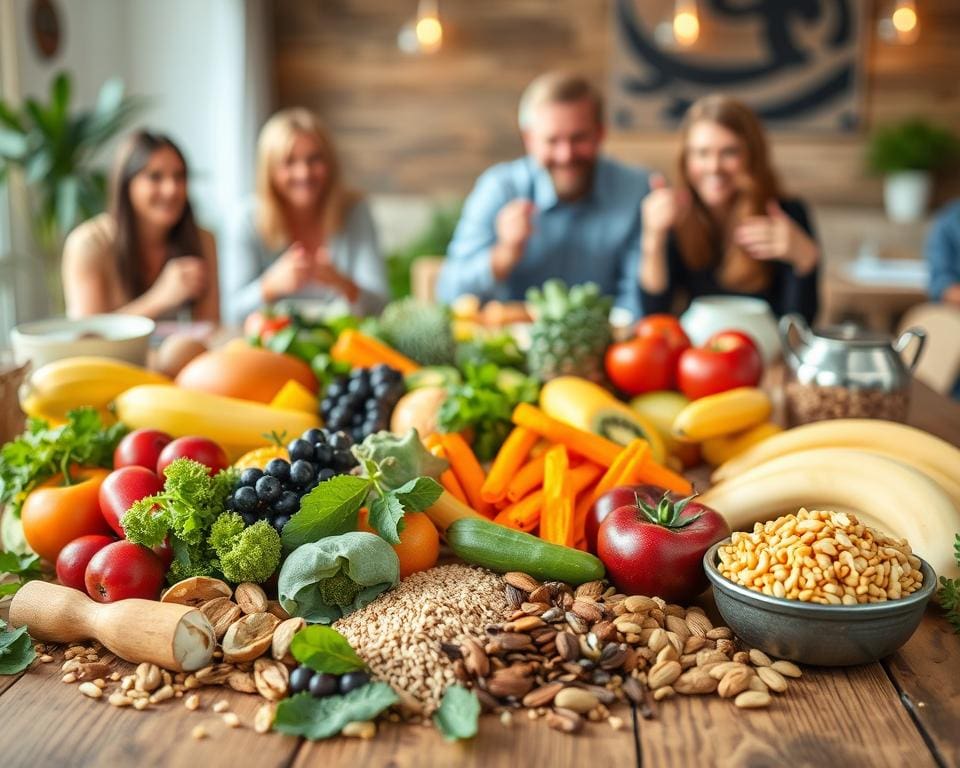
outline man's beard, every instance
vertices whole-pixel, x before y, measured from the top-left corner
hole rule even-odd
[[[561,166],[554,164],[548,166],[548,170],[551,176],[558,198],[562,200],[576,200],[588,192],[592,183],[596,160],[576,160]],[[561,175],[557,171],[561,169],[566,172]],[[575,174],[569,173],[576,170]]]

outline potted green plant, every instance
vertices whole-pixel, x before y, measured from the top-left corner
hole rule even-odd
[[[71,78],[63,71],[52,82],[47,105],[27,97],[19,109],[0,99],[0,182],[4,181],[9,170],[14,167],[22,170],[29,189],[34,235],[39,246],[48,256],[57,254],[65,237],[76,224],[104,209],[106,190],[106,176],[95,164],[98,153],[113,137],[130,124],[143,105],[143,100],[125,96],[121,80],[111,79],[102,85],[94,109],[71,112]]]
[[[871,171],[884,176],[884,198],[887,214],[893,221],[906,222],[919,220],[927,210],[934,173],[951,165],[960,153],[960,144],[954,134],[921,118],[914,118],[898,123],[879,127],[870,138],[867,159]]]

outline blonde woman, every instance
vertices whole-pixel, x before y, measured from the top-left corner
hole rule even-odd
[[[262,305],[277,302],[320,307],[341,298],[355,313],[366,314],[378,312],[386,301],[387,285],[385,268],[369,208],[358,193],[346,187],[329,133],[319,119],[307,109],[293,108],[278,112],[266,122],[259,136],[256,176],[256,199],[232,229],[224,262],[224,315],[227,322],[239,325],[250,312]]]

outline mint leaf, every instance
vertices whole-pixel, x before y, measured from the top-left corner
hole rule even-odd
[[[475,693],[458,684],[454,684],[448,687],[444,693],[439,708],[433,716],[433,722],[446,740],[468,739],[477,735],[480,710],[480,703]]]
[[[313,740],[325,739],[337,735],[348,722],[370,720],[398,701],[398,697],[388,684],[381,682],[372,682],[345,695],[338,695],[316,698],[306,691],[282,700],[278,703],[273,730]]]
[[[290,551],[301,545],[318,541],[323,538],[355,530],[357,523],[357,516],[371,488],[371,480],[351,475],[340,475],[318,484],[311,492],[302,498],[300,511],[294,514],[283,528],[282,539],[285,551]]]
[[[296,660],[317,672],[340,674],[364,668],[365,664],[348,642],[340,633],[328,626],[311,625],[296,633],[291,643],[290,650]]]
[[[0,584],[0,597],[14,594],[25,582],[41,577],[39,556],[26,554],[22,555],[11,552],[0,552],[0,577],[6,574],[17,576],[17,581]]]
[[[27,632],[26,626],[10,631],[0,631],[0,675],[11,675],[20,673],[30,665],[36,656],[33,643]],[[4,630],[6,624],[0,620],[0,630]]]
[[[399,499],[390,492],[384,495],[376,497],[369,505],[369,524],[381,537],[391,544],[400,544],[399,532],[402,528],[401,523],[403,519],[404,510]]]
[[[442,486],[430,477],[419,477],[406,483],[392,492],[399,500],[404,510],[418,512],[425,510],[437,501],[443,492]]]

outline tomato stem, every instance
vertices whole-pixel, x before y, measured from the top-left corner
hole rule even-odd
[[[695,493],[678,501],[671,500],[669,491],[665,491],[655,508],[641,499],[639,494],[635,495],[636,505],[649,522],[666,528],[677,529],[686,527],[701,517],[705,512],[700,512],[688,518],[680,518],[688,503],[699,494]]]

